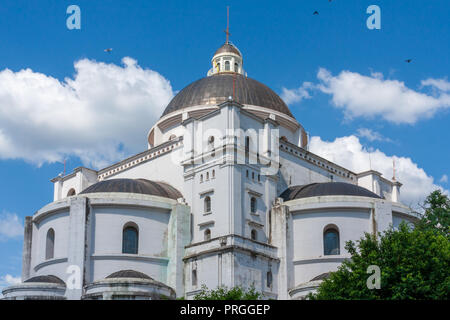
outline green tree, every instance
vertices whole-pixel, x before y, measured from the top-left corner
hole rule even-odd
[[[357,242],[350,241],[346,243],[346,248],[351,255],[351,259],[344,261],[336,272],[332,272],[329,278],[323,281],[315,294],[309,294],[309,299],[420,299],[450,299],[450,240],[448,235],[450,210],[448,197],[437,191],[433,191],[427,198],[424,205],[425,213],[422,219],[413,228],[402,222],[397,230],[390,229],[377,237],[367,233]],[[379,267],[381,271],[381,289],[368,289],[367,280],[371,274],[366,271],[371,264]]]
[[[247,290],[239,286],[229,288],[225,286],[221,286],[214,289],[209,290],[205,285],[202,285],[201,290],[198,294],[194,296],[194,300],[257,300],[261,299],[262,295],[258,292],[257,292],[253,286]]]
[[[439,232],[448,238],[450,235],[450,199],[440,191],[436,190],[429,195],[425,201],[423,208],[425,213],[422,219],[417,225],[418,228],[423,229],[428,229],[435,230]]]

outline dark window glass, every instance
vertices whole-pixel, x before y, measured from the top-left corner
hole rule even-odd
[[[251,200],[251,213],[256,213],[256,202],[257,202],[256,198],[252,197]]]
[[[273,272],[269,271],[267,273],[267,287],[271,288],[272,286],[272,273]]]
[[[55,237],[55,233],[53,229],[52,228],[48,230],[46,240],[46,253],[45,258],[48,259],[53,259],[54,257],[54,251]]]
[[[132,227],[125,227],[123,231],[123,242],[122,253],[135,254],[139,253],[138,252],[138,232],[136,228]]]
[[[197,270],[192,270],[192,286],[197,286]]]
[[[207,213],[211,212],[211,200],[209,196],[208,196],[206,197],[205,198],[204,203],[204,207],[205,213]]]
[[[207,241],[211,239],[211,233],[210,229],[206,229],[204,233],[204,240]]]
[[[257,239],[257,231],[253,229],[251,232],[251,239],[256,241]]]
[[[339,240],[339,234],[337,230],[333,229],[328,229],[324,234],[324,255],[339,255],[340,253]]]

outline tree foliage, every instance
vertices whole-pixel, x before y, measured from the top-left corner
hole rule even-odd
[[[218,287],[215,289],[208,290],[208,288],[204,285],[202,285],[201,290],[198,294],[194,296],[194,300],[257,300],[261,299],[262,295],[258,292],[257,292],[253,286],[249,289],[245,289],[241,286],[237,286],[230,288],[223,286]]]
[[[309,299],[436,299],[450,299],[450,243],[449,234],[450,202],[448,198],[439,191],[434,191],[427,198],[424,205],[425,213],[422,219],[413,227],[403,222],[397,230],[391,229],[376,237],[367,233],[359,240],[355,242],[350,241],[345,244],[351,258],[343,262],[336,272],[332,272],[329,278],[323,281],[315,294],[309,294]],[[381,289],[368,289],[367,280],[371,274],[366,271],[370,265],[377,265],[381,271]]]

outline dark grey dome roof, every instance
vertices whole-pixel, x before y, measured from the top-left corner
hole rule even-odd
[[[236,73],[220,73],[200,79],[192,83],[180,91],[170,102],[167,106],[162,116],[164,116],[172,112],[185,108],[198,105],[216,105],[228,100],[228,97],[233,96],[233,78],[235,78],[235,100],[240,103],[268,108],[285,114],[294,118],[286,104],[275,92],[265,85],[255,80]]]
[[[40,276],[36,276],[28,279],[23,282],[26,283],[50,283],[59,284],[64,286],[66,285],[64,281],[57,277],[53,275],[44,275]]]
[[[294,186],[290,187],[283,192],[280,196],[282,198],[286,201],[303,198],[319,196],[337,195],[358,196],[368,197],[375,198],[380,198],[378,195],[362,187],[353,184],[341,182],[329,182],[325,183],[314,183],[306,185]]]
[[[230,52],[239,55],[241,58],[242,56],[241,52],[231,43],[229,42],[224,44],[218,49],[217,49],[214,55],[214,56],[221,53],[225,53]]]
[[[152,278],[145,274],[144,273],[132,270],[122,270],[115,272],[106,277],[107,279],[116,278],[132,278],[149,279],[153,280]]]
[[[151,195],[164,197],[176,200],[177,199],[182,197],[182,194],[176,189],[168,184],[161,182],[157,182],[144,179],[109,179],[94,184],[83,190],[80,194],[96,193],[101,192],[115,192],[134,193]]]
[[[330,274],[329,272],[325,272],[327,273],[323,273],[317,276],[310,280],[311,281],[323,280],[329,278]]]

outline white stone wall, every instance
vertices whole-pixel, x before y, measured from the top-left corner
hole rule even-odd
[[[69,247],[69,241],[68,237],[69,233],[69,210],[63,210],[43,218],[34,224],[32,247],[31,264],[30,277],[39,274],[45,275],[50,274],[63,278],[66,277],[65,271],[67,266],[67,254]],[[51,227],[55,233],[54,258],[49,260],[45,260],[46,250],[46,246],[47,232]]]
[[[336,269],[342,259],[349,256],[344,247],[346,242],[350,240],[354,241],[360,238],[364,232],[370,232],[370,214],[369,210],[353,209],[326,209],[291,213],[293,221],[293,237],[295,282],[296,284],[310,281],[313,278],[325,272]],[[340,248],[340,255],[324,256],[324,246],[323,237],[324,231],[327,226],[336,226],[339,232]]]

